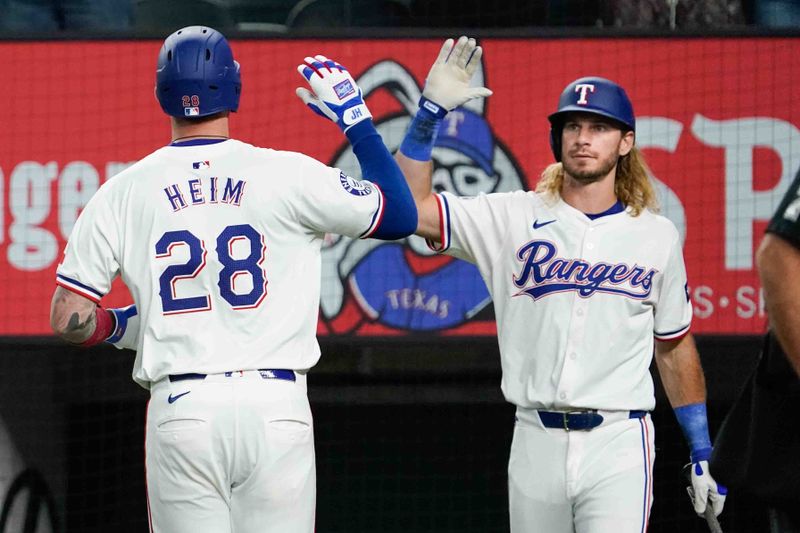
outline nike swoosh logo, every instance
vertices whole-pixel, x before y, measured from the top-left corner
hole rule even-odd
[[[180,394],[173,396],[171,393],[168,398],[168,402],[171,404],[178,400],[180,398],[191,392],[192,391],[187,391]]]
[[[557,221],[557,219],[555,219],[548,221],[542,222],[540,223],[537,218],[532,225],[533,229],[538,229],[549,224],[553,223]]]

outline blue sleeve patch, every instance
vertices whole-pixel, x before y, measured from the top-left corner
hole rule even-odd
[[[340,172],[339,180],[345,191],[355,196],[366,196],[372,193],[373,189],[368,182],[357,180]]]

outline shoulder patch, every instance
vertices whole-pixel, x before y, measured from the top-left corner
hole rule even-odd
[[[369,184],[355,179],[340,172],[339,180],[342,186],[347,192],[355,196],[365,196],[372,193],[373,189]]]

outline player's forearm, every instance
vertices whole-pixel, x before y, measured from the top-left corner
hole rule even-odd
[[[662,383],[671,405],[675,408],[690,404],[705,402],[706,398],[706,389],[704,376],[699,356],[692,335],[688,334],[678,341],[656,341],[656,361]]]
[[[395,153],[395,159],[404,175],[418,208],[423,200],[432,194],[432,186],[431,181],[433,168],[433,164],[431,160],[425,161],[420,161],[412,159],[399,151]]]
[[[800,376],[800,283],[797,277],[800,270],[800,250],[777,235],[766,234],[757,253],[757,264],[765,296],[770,325],[786,355],[796,372]]]
[[[431,176],[433,165],[431,161],[419,161],[412,159],[398,151],[394,156],[407,181],[416,205],[418,216],[418,223],[415,233],[425,238],[437,241],[441,238],[440,233],[440,216],[438,203],[432,192],[431,181]]]
[[[50,324],[54,332],[68,342],[74,344],[81,344],[91,337],[95,330],[97,325],[95,309],[97,304],[85,298],[59,286],[55,291],[51,304]]]
[[[432,193],[432,176],[433,170],[432,153],[443,118],[448,111],[434,104],[431,109],[421,106],[412,121],[398,151],[394,156],[410,188],[416,204],[418,213],[418,225],[415,233],[425,238],[437,241],[441,238],[440,231],[440,216],[438,203]]]
[[[657,341],[656,350],[656,360],[663,385],[688,444],[692,463],[706,461],[710,458],[712,446],[709,434],[706,406],[706,390],[704,377],[698,353],[692,335],[688,334],[678,341]]]

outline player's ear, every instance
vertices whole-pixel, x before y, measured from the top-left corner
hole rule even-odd
[[[634,144],[635,135],[633,131],[630,130],[623,132],[619,147],[619,156],[624,156],[628,154],[633,148]]]

